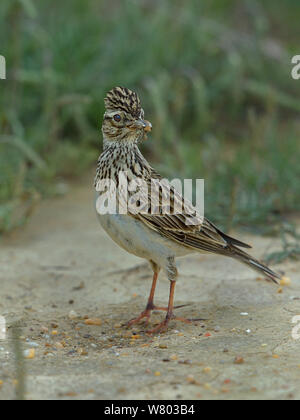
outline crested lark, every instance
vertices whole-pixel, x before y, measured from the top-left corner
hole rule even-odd
[[[264,275],[268,279],[276,283],[280,276],[239,248],[251,248],[250,246],[225,234],[208,220],[195,214],[192,205],[182,198],[180,194],[164,180],[161,187],[159,198],[169,195],[171,211],[167,214],[160,202],[153,214],[148,204],[136,203],[141,206],[139,211],[116,212],[115,214],[102,214],[97,207],[100,223],[109,236],[120,246],[130,253],[149,261],[154,273],[152,286],[146,309],[136,318],[129,322],[129,326],[145,318],[148,322],[152,310],[157,309],[168,311],[165,320],[150,332],[165,331],[171,319],[179,319],[188,322],[192,321],[175,317],[173,312],[174,306],[174,293],[176,281],[178,274],[174,258],[197,252],[208,252],[230,257],[238,260]],[[126,88],[117,87],[109,91],[105,99],[105,111],[102,128],[104,148],[98,162],[95,184],[99,199],[102,188],[101,183],[108,179],[114,182],[117,191],[120,183],[120,173],[125,173],[127,183],[141,178],[149,188],[148,192],[141,193],[142,197],[150,198],[149,192],[152,188],[152,180],[161,181],[162,177],[154,170],[141,154],[138,144],[146,138],[147,132],[151,131],[151,124],[144,119],[144,112],[136,93]],[[154,297],[158,274],[162,268],[170,281],[170,293],[168,307],[162,308],[154,306]],[[178,201],[184,202],[184,210],[179,213],[171,212]],[[193,224],[188,223],[188,219],[193,212]],[[132,197],[132,193],[128,187],[127,196]]]

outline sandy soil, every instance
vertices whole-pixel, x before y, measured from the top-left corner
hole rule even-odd
[[[63,198],[43,202],[24,230],[16,233],[1,242],[0,263],[0,315],[5,316],[9,329],[6,340],[0,341],[0,399],[15,399],[17,374],[12,333],[19,326],[23,349],[35,349],[35,358],[25,361],[26,375],[26,398],[31,399],[285,399],[300,399],[300,341],[292,339],[292,318],[300,313],[300,262],[291,262],[275,268],[286,271],[292,280],[292,285],[279,294],[276,286],[257,279],[256,273],[236,262],[216,256],[189,256],[178,261],[181,275],[177,285],[176,303],[189,305],[177,310],[178,316],[203,318],[207,321],[187,325],[173,320],[167,333],[152,337],[146,336],[143,324],[129,330],[121,325],[139,313],[144,307],[151,283],[151,272],[147,264],[118,248],[106,235],[97,223],[93,207],[93,192],[88,178],[83,184],[73,187],[69,195]],[[254,256],[262,256],[270,247],[275,250],[278,243],[272,239],[240,235],[241,239],[254,244]],[[169,285],[166,279],[162,278],[157,291],[157,303],[166,305]],[[85,317],[102,319],[102,326],[85,326]],[[152,325],[164,316],[162,312],[153,314]],[[76,311],[77,319],[69,319],[70,311]],[[234,363],[237,356],[243,363]]]

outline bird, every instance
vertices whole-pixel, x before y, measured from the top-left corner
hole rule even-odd
[[[149,262],[153,271],[153,276],[151,290],[145,310],[138,316],[127,323],[129,327],[141,321],[148,323],[153,310],[161,310],[166,311],[166,317],[154,328],[146,331],[150,334],[159,333],[167,331],[171,320],[191,322],[195,320],[177,317],[174,313],[174,309],[184,306],[174,307],[175,288],[178,275],[176,259],[193,253],[210,253],[233,258],[245,264],[263,275],[267,280],[277,283],[281,276],[269,268],[264,264],[244,251],[251,246],[226,234],[206,218],[194,213],[193,224],[187,222],[194,207],[150,165],[140,151],[140,146],[147,138],[152,128],[151,123],[145,119],[140,99],[136,92],[128,88],[117,86],[110,90],[104,99],[105,109],[102,126],[103,144],[103,150],[98,160],[95,179],[97,216],[102,227],[115,243],[128,252]],[[128,185],[136,180],[142,180],[149,190],[143,190],[141,198],[149,198],[149,192],[153,186],[152,182],[161,182],[160,200],[165,194],[170,196],[170,212],[163,211],[163,205],[159,202],[155,212],[150,211],[150,206],[143,202],[137,210],[127,207],[125,212],[116,211],[107,212],[99,211],[105,183],[108,192],[106,180],[110,180],[117,190],[120,185],[120,173],[124,174]],[[154,304],[154,297],[160,270],[164,271],[170,283],[169,301],[167,307],[159,307]],[[184,209],[181,213],[171,211],[179,201],[184,202]],[[129,195],[128,201],[132,198],[132,191]],[[124,192],[118,196],[124,197]]]

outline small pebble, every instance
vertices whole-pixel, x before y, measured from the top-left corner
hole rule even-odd
[[[78,314],[73,310],[71,311],[70,311],[68,316],[70,320],[73,320],[78,318]]]
[[[184,361],[180,361],[177,363],[182,364],[188,365],[192,364],[192,361],[191,360],[182,360]]]
[[[28,345],[33,348],[38,348],[39,346],[39,344],[34,342],[27,342]]]
[[[34,359],[35,357],[35,349],[27,349],[29,350],[25,350],[23,353],[25,358],[28,359]]]
[[[49,329],[46,327],[42,326],[41,329],[41,333],[45,333],[44,334],[49,332]]]

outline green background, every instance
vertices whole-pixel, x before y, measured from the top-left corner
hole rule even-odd
[[[291,57],[300,53],[300,1],[255,0],[167,1],[134,0],[124,1],[74,0],[66,2],[55,0],[0,0],[0,53],[7,59],[7,80],[0,83],[0,232],[6,232],[24,223],[42,196],[65,194],[69,182],[94,166],[101,149],[101,123],[103,112],[103,97],[108,90],[119,84],[138,91],[147,117],[154,125],[151,137],[142,150],[157,169],[168,177],[205,178],[206,197],[206,216],[228,229],[234,226],[271,233],[290,215],[300,210],[300,119],[300,82],[291,78]]]

